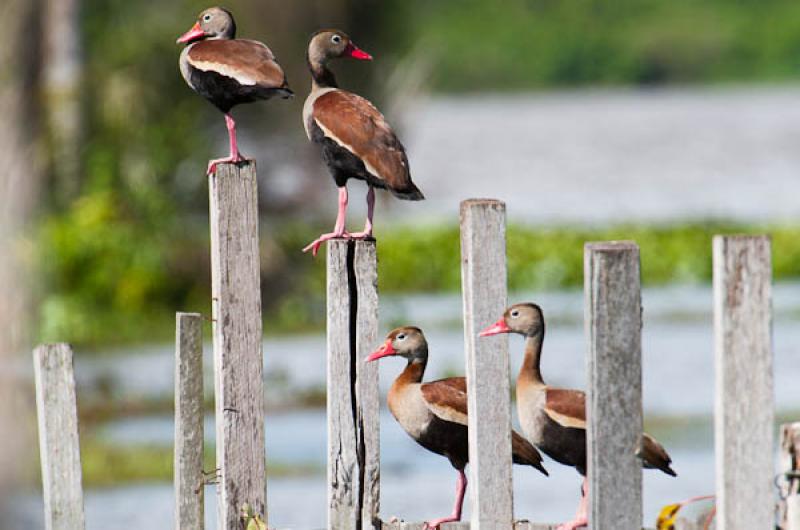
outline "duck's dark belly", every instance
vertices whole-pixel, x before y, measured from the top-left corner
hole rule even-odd
[[[257,85],[242,85],[234,79],[220,74],[216,72],[199,70],[189,65],[188,70],[190,86],[198,93],[207,99],[223,112],[227,113],[235,105],[252,102],[263,99],[267,99],[285,92],[281,89],[267,88]]]
[[[326,137],[322,130],[312,119],[309,127],[310,135],[313,142],[321,146],[323,159],[338,187],[344,186],[349,178],[367,181],[373,187],[385,189],[386,185],[383,181],[370,173],[366,168],[362,160],[330,138]]]
[[[562,426],[547,416],[542,423],[542,436],[536,445],[543,452],[553,459],[562,464],[575,467],[581,475],[586,475],[586,434],[584,429],[566,427]]]
[[[456,469],[463,469],[468,462],[468,434],[467,427],[460,424],[450,422],[434,417],[428,425],[426,429],[422,431],[417,441],[420,445],[433,452],[447,457]]]

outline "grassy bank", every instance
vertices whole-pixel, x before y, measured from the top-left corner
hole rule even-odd
[[[208,241],[184,239],[171,242],[170,252],[131,264],[131,272],[115,253],[89,255],[90,268],[69,265],[70,282],[55,282],[61,287],[49,289],[40,306],[39,325],[41,340],[65,340],[84,345],[169,340],[174,332],[174,310],[209,312]],[[711,240],[714,234],[749,233],[771,233],[773,242],[775,280],[800,279],[800,225],[747,225],[719,222],[695,222],[668,226],[623,225],[597,228],[509,226],[507,238],[509,288],[513,290],[548,290],[582,286],[583,242],[622,239],[635,240],[641,247],[643,283],[647,286],[711,281]],[[285,333],[320,329],[324,322],[325,265],[323,252],[315,261],[298,250],[315,235],[308,225],[283,226],[274,241],[267,238],[276,229],[262,230],[262,262],[265,329],[270,333]],[[460,290],[459,235],[456,225],[380,229],[376,235],[379,241],[379,288],[381,293],[454,292]],[[65,268],[48,262],[45,277]],[[186,267],[186,255],[191,256],[192,267]],[[104,274],[107,266],[119,275]],[[79,256],[75,261],[86,262],[86,256]]]

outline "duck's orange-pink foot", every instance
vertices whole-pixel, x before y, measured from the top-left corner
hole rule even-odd
[[[350,239],[354,236],[345,231],[340,233],[339,232],[335,232],[323,234],[317,239],[305,247],[301,250],[304,252],[312,251],[312,256],[316,257],[321,244],[328,240],[342,238],[346,239]]]
[[[449,517],[441,518],[430,521],[425,522],[424,527],[423,525],[423,530],[438,530],[443,523],[450,522],[455,522],[460,520],[460,517],[450,516]]]
[[[581,519],[577,519],[562,524],[557,527],[557,530],[575,530],[580,528],[584,528],[588,526],[588,521],[585,517]]]
[[[223,163],[238,163],[243,162],[248,160],[239,153],[235,156],[231,156],[210,160],[207,167],[207,174],[209,175],[215,173],[217,165]]]

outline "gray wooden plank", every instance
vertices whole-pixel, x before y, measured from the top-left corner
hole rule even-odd
[[[423,530],[424,526],[424,522],[412,522],[400,521],[398,522],[383,522],[382,530]],[[558,524],[551,524],[533,523],[526,520],[514,521],[514,530],[557,530]],[[441,526],[441,530],[469,530],[471,523],[465,522],[446,523]]]
[[[764,236],[715,236],[713,243],[715,354],[716,376],[715,425],[715,444],[718,530],[746,530],[765,529],[774,527],[773,468],[773,423],[774,419],[773,366],[771,327],[771,268],[770,239]]]
[[[365,359],[378,343],[378,314],[379,309],[376,242],[372,241],[356,241],[353,267],[355,275],[357,300],[356,325],[356,354],[354,359],[356,371],[358,421],[357,426],[357,437],[360,475],[362,528],[380,528],[379,512],[380,506],[380,400],[378,363],[366,363]]]
[[[327,243],[327,385],[328,451],[328,528],[332,530],[357,530],[360,526],[361,508],[359,503],[360,473],[358,462],[356,390],[353,386],[353,355],[351,339],[351,321],[355,308],[355,299],[351,292],[350,276],[354,257],[354,246],[345,240],[332,240]]]
[[[175,530],[202,530],[204,526],[203,452],[204,448],[202,318],[200,314],[178,312],[176,316],[175,402],[174,486],[176,504],[174,516]]]
[[[780,472],[783,476],[779,481],[780,491],[779,518],[779,529],[784,530],[800,530],[800,422],[781,425],[780,463]]]
[[[219,528],[226,530],[239,529],[241,508],[246,502],[267,521],[266,490],[266,471],[263,408],[263,365],[256,169],[254,161],[238,165],[232,164],[218,164],[215,174],[209,175],[211,236],[213,340],[214,345],[217,463],[220,468],[218,491],[218,512]]]
[[[45,529],[50,530],[82,530],[85,525],[75,382],[73,367],[73,353],[69,345],[61,343],[38,346],[33,352],[39,436],[45,519]]]
[[[511,425],[508,338],[506,334],[478,339],[478,332],[500,316],[507,306],[505,227],[505,205],[501,200],[474,200],[462,201],[460,213],[463,307],[469,418],[469,490],[473,528],[481,530],[506,530],[511,528],[513,521],[513,498],[511,444]]]
[[[585,323],[589,348],[587,358],[587,454],[589,489],[589,527],[596,529],[634,530],[642,526],[642,478],[641,463],[636,455],[640,446],[642,433],[641,315],[640,266],[638,245],[630,242],[587,243],[585,247]]]

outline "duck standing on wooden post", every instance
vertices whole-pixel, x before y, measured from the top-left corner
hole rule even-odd
[[[336,238],[362,239],[371,237],[375,198],[374,188],[388,189],[396,197],[406,200],[423,200],[424,196],[411,180],[408,160],[404,148],[383,116],[371,102],[361,96],[339,89],[334,75],[328,68],[329,60],[348,56],[360,60],[372,60],[371,56],[353,44],[346,34],[337,30],[320,30],[313,35],[308,47],[307,58],[312,78],[312,89],[304,104],[303,119],[308,139],[322,147],[322,156],[339,190],[338,211],[333,232],[324,234],[303,249],[304,253],[310,249],[315,257],[322,242]],[[364,232],[348,233],[345,229],[348,194],[346,183],[351,178],[367,181],[368,186],[367,199],[368,212]]]
[[[236,26],[232,14],[221,7],[212,7],[201,12],[192,28],[178,39],[177,43],[187,44],[180,56],[180,70],[186,82],[193,90],[207,99],[224,113],[229,137],[230,153],[228,157],[210,160],[206,173],[214,173],[217,164],[226,162],[237,163],[246,160],[238,150],[235,123],[230,111],[236,105],[279,96],[285,99],[293,96],[284,73],[271,50],[263,43],[253,40],[235,38]]]
[[[392,414],[405,431],[424,448],[448,458],[451,464],[459,473],[455,503],[452,515],[424,523],[427,529],[437,529],[443,522],[460,521],[467,481],[464,470],[469,458],[468,435],[467,387],[465,377],[454,377],[426,383],[422,383],[428,356],[428,344],[421,329],[410,326],[395,329],[389,333],[384,344],[367,358],[367,362],[390,356],[401,356],[408,360],[407,366],[394,382],[388,394],[388,405]],[[542,458],[539,452],[519,434],[512,430],[512,454],[514,463],[534,467],[544,474],[548,474],[541,462]]]
[[[518,376],[516,390],[518,414],[522,429],[528,440],[547,455],[562,464],[573,467],[584,477],[580,504],[575,519],[560,526],[558,530],[572,530],[588,525],[587,502],[586,408],[584,391],[556,388],[546,385],[541,375],[540,364],[545,328],[545,322],[541,308],[532,302],[512,305],[497,322],[478,334],[483,337],[504,333],[515,333],[525,336],[525,356]],[[660,443],[645,433],[642,439],[642,447],[638,455],[642,460],[645,468],[654,468],[672,476],[677,476],[670,466],[671,458]]]

